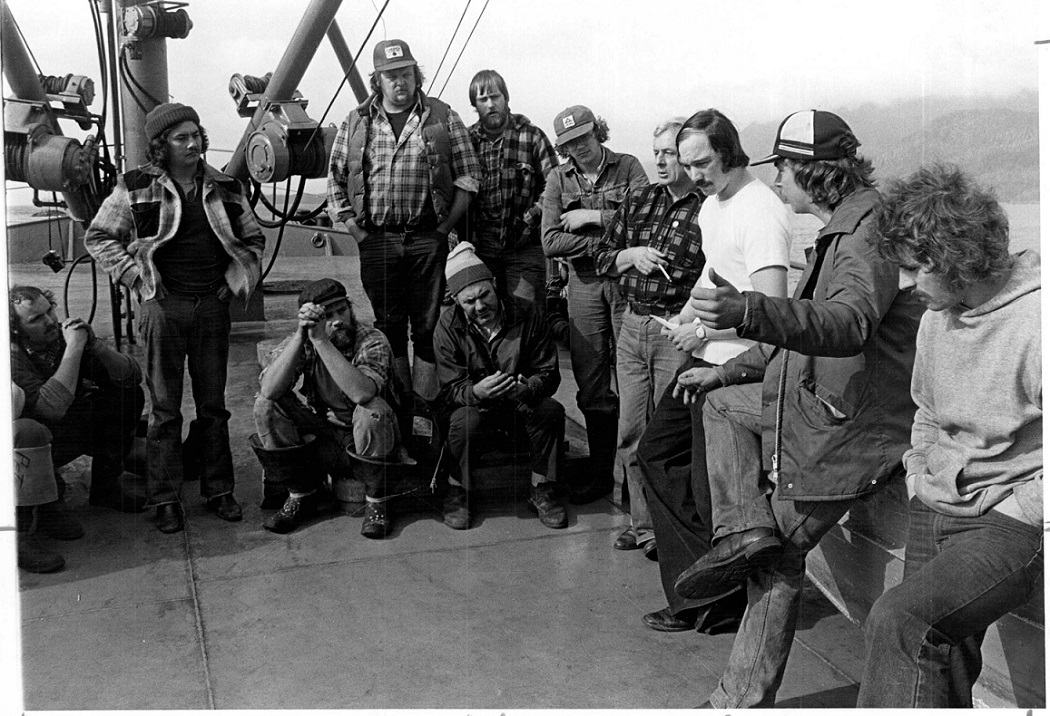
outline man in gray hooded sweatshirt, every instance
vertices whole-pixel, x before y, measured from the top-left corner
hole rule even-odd
[[[864,708],[972,708],[971,688],[981,672],[981,645],[987,626],[1037,593],[1042,577],[1042,459],[1040,259],[1032,250],[1010,255],[1007,218],[996,200],[955,167],[934,165],[890,186],[874,240],[881,255],[899,266],[901,289],[911,289],[927,306],[917,337],[912,392],[917,407],[912,430],[912,447],[904,455],[910,501],[910,525],[903,582],[885,593],[873,606],[864,628],[869,651],[857,705]]]

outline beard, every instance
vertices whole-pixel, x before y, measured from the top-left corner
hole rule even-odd
[[[355,343],[356,335],[356,325],[341,325],[333,330],[329,337],[333,345],[341,352],[352,349]]]
[[[504,111],[498,111],[487,113],[481,117],[481,121],[484,128],[490,131],[497,131],[503,128],[506,124],[509,117],[509,110]]]

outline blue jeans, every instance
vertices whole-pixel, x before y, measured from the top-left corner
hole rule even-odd
[[[195,423],[201,435],[201,494],[208,499],[231,493],[235,487],[228,426],[230,414],[224,405],[231,324],[228,300],[220,300],[216,294],[197,296],[168,294],[143,302],[140,308],[140,331],[145,341],[146,377],[151,399],[151,412],[148,432],[147,491],[150,504],[159,505],[180,501],[183,478],[182,428],[183,418],[181,411],[183,391],[184,367],[187,360],[196,412]]]
[[[747,583],[748,606],[738,632],[725,670],[718,686],[710,697],[711,705],[719,709],[754,708],[772,708],[782,680],[796,629],[805,571],[806,555],[849,509],[854,500],[835,502],[805,502],[780,499],[776,489],[769,504],[785,546],[776,563],[751,575]]]
[[[653,540],[653,527],[637,455],[638,446],[645,427],[655,412],[657,403],[672,381],[684,355],[661,332],[661,325],[651,317],[636,314],[628,308],[623,314],[617,347],[616,375],[620,399],[618,425],[617,466],[615,472],[617,487],[626,479],[630,495],[631,524],[639,544]]]
[[[903,582],[882,595],[873,607],[864,626],[868,653],[857,706],[868,708],[972,708],[971,689],[982,669],[981,646],[987,626],[1028,600],[1041,582],[1043,569],[1042,536],[1040,529],[993,511],[978,517],[953,517],[932,510],[915,497],[910,502],[910,523]]]
[[[408,335],[410,326],[414,357],[434,363],[433,336],[445,290],[444,268],[448,252],[448,238],[437,231],[413,231],[401,233],[379,231],[368,236],[359,245],[362,282],[375,314],[375,327],[383,333],[389,341],[395,358],[408,356]]]
[[[619,400],[614,389],[616,344],[623,312],[626,305],[615,280],[597,276],[591,271],[581,275],[575,267],[570,270],[567,288],[571,362],[574,377],[578,386],[577,403],[581,411],[592,411],[613,414],[617,411]]]
[[[749,383],[720,388],[708,394],[703,410],[705,431],[707,438],[707,454],[712,513],[713,541],[717,541],[731,534],[758,527],[777,528],[769,498],[772,485],[762,472],[762,383]]]
[[[498,295],[502,300],[513,296],[532,303],[540,316],[546,313],[546,260],[541,246],[537,245],[514,249],[504,249],[498,253],[491,253],[478,246],[478,256],[494,274]]]

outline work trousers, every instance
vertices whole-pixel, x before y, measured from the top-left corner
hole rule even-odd
[[[666,336],[661,335],[662,326],[650,316],[636,314],[629,307],[624,313],[617,343],[616,374],[619,393],[619,405],[616,480],[617,490],[626,479],[630,495],[631,522],[638,545],[650,541],[653,537],[652,520],[637,454],[639,443],[647,424],[655,412],[657,403],[674,380],[676,370],[682,362],[683,355]]]
[[[580,274],[574,266],[570,271],[567,288],[568,316],[570,327],[569,342],[573,374],[578,387],[577,404],[581,411],[594,411],[615,414],[618,408],[618,396],[614,388],[616,344],[626,303],[615,280],[599,277],[591,270]]]
[[[496,251],[485,248],[484,243],[478,247],[477,254],[494,275],[498,295],[503,301],[515,297],[532,303],[540,317],[546,314],[546,261],[541,246],[528,246],[518,249],[505,249]]]
[[[390,232],[380,231],[369,234],[359,245],[362,283],[375,315],[375,327],[387,337],[395,358],[408,356],[409,327],[414,357],[430,363],[434,362],[433,336],[445,290],[444,268],[449,249],[447,236],[433,230]]]
[[[320,487],[319,482],[326,474],[336,477],[356,477],[364,482],[367,497],[385,497],[386,476],[382,471],[353,469],[358,463],[348,455],[347,449],[363,457],[384,460],[395,452],[399,443],[399,431],[395,412],[382,397],[376,396],[368,402],[355,407],[351,425],[337,424],[316,413],[290,392],[275,401],[258,396],[254,406],[254,419],[261,446],[267,451],[304,445],[304,435],[315,435],[317,471],[300,473],[303,480],[307,474],[318,482],[298,484],[286,483],[281,486],[295,492],[306,493]]]
[[[864,626],[868,652],[857,707],[869,708],[973,708],[971,690],[982,669],[981,646],[987,627],[1008,612],[1028,601],[1041,584],[1043,571],[1042,530],[994,511],[975,517],[950,516],[932,510],[916,497],[910,502],[910,522],[903,581],[882,595],[873,607]]]
[[[453,476],[468,490],[472,488],[473,466],[492,443],[491,434],[498,427],[504,427],[514,436],[522,424],[529,438],[529,456],[531,472],[545,477],[548,482],[558,481],[565,427],[565,408],[553,398],[543,398],[531,407],[516,401],[489,408],[481,409],[476,406],[462,406],[453,410],[448,420],[447,444],[453,459]]]
[[[659,565],[661,581],[670,610],[673,614],[700,606],[701,602],[680,597],[674,590],[674,583],[682,572],[711,549],[710,498],[707,476],[707,453],[702,415],[703,399],[686,406],[672,395],[678,375],[691,368],[711,365],[691,356],[686,359],[664,391],[639,441],[637,458],[651,514],[655,537],[659,546]]]
[[[180,501],[184,474],[182,440],[183,417],[181,412],[185,365],[188,367],[196,411],[195,428],[199,430],[201,458],[200,490],[203,497],[210,499],[234,492],[234,477],[228,425],[230,414],[225,407],[225,394],[231,325],[229,299],[222,300],[214,293],[196,296],[169,294],[142,302],[140,309],[140,331],[145,343],[146,377],[151,399],[151,414],[148,432],[147,491],[150,504],[159,505]]]

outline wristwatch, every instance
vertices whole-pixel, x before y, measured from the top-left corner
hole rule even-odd
[[[707,332],[706,328],[703,323],[697,321],[696,325],[695,334],[698,339],[702,340],[706,340],[707,336]]]

